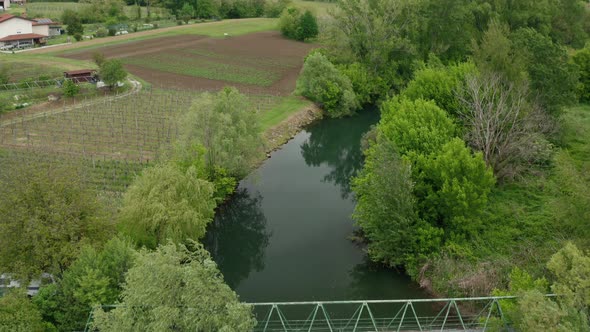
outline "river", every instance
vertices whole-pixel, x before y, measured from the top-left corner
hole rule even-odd
[[[349,118],[322,120],[308,127],[277,151],[256,170],[242,181],[232,199],[220,208],[206,238],[206,246],[216,261],[227,282],[245,302],[271,302],[318,300],[385,299],[423,298],[427,295],[404,274],[370,263],[364,252],[349,239],[355,227],[351,218],[355,204],[350,189],[350,179],[362,166],[360,141],[363,134],[378,121],[378,114],[374,109]]]

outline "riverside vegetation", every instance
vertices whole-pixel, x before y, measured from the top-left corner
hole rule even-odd
[[[307,57],[295,90],[320,105],[328,117],[351,116],[364,105],[377,105],[382,119],[363,140],[366,158],[363,170],[353,179],[352,187],[358,202],[354,215],[371,258],[393,268],[401,268],[431,291],[450,296],[502,294],[522,295],[515,305],[506,308],[506,315],[517,330],[589,331],[590,289],[590,227],[588,179],[590,147],[590,82],[589,8],[580,0],[533,1],[469,0],[340,0],[330,15],[320,19],[317,42],[321,47]],[[245,97],[232,87],[197,98],[180,122],[178,139],[155,166],[144,170],[115,204],[109,195],[97,195],[85,187],[84,174],[71,166],[39,163],[8,168],[0,174],[0,268],[26,281],[48,271],[58,282],[43,287],[31,301],[19,290],[0,297],[0,329],[45,331],[82,329],[93,305],[119,303],[125,306],[95,313],[94,328],[103,331],[134,330],[202,330],[247,331],[255,325],[251,312],[224,283],[216,265],[199,242],[218,205],[234,191],[237,181],[249,171],[263,151],[256,116],[244,109]],[[312,21],[287,8],[283,17],[307,26]],[[296,27],[285,34],[291,38],[306,39]],[[549,291],[561,295],[554,300],[540,297]]]
[[[478,296],[509,289],[511,294],[526,294],[511,311],[514,326],[521,330],[588,330],[589,299],[588,234],[590,223],[588,212],[587,144],[581,143],[587,136],[589,107],[583,103],[587,92],[588,7],[581,1],[559,1],[552,4],[524,1],[514,6],[502,1],[454,1],[341,1],[321,39],[327,46],[308,57],[298,84],[301,93],[321,104],[330,116],[347,115],[365,103],[380,105],[381,121],[365,139],[365,167],[352,182],[358,202],[354,216],[367,243],[367,252],[374,260],[392,267],[400,267],[431,291],[449,296]],[[567,295],[554,301],[539,299],[535,294],[549,292]]]

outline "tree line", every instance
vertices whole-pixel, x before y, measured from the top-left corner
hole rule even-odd
[[[365,166],[351,183],[358,203],[353,216],[367,245],[366,250],[371,258],[388,266],[403,269],[415,279],[431,286],[431,290],[451,296],[487,295],[495,288],[509,287],[504,277],[490,283],[491,272],[505,273],[519,264],[510,249],[517,247],[519,241],[534,241],[534,246],[543,244],[538,237],[560,234],[588,250],[583,234],[567,234],[569,228],[584,229],[590,225],[590,221],[580,209],[573,220],[561,219],[557,208],[538,216],[532,213],[536,197],[524,197],[516,204],[507,197],[517,191],[523,195],[536,195],[550,203],[562,194],[538,187],[527,193],[522,191],[533,178],[545,177],[556,183],[555,173],[574,166],[563,161],[561,151],[567,148],[560,125],[566,108],[588,100],[590,11],[586,2],[577,0],[537,1],[486,1],[342,0],[323,24],[318,40],[324,45],[307,57],[297,84],[297,92],[318,103],[329,117],[351,116],[365,105],[377,105],[381,115],[380,123],[365,136]],[[563,330],[588,330],[589,297],[582,295],[585,282],[570,284],[583,298],[573,305],[568,298],[556,302],[527,298],[520,309],[533,317],[544,308],[560,308],[544,327],[569,326]],[[569,202],[575,207],[589,202],[582,189],[561,189],[573,192]],[[581,280],[590,279],[589,267],[569,267],[564,261],[561,270],[582,274]],[[523,211],[526,227],[508,213],[511,208]],[[524,262],[540,277],[545,273],[539,263]],[[516,323],[523,330],[544,325],[524,320]],[[568,250],[585,259],[584,252],[570,246]],[[495,250],[509,251],[502,258],[489,252]],[[559,273],[550,274],[556,283],[564,282]],[[499,213],[506,213],[505,220],[498,220]],[[500,261],[507,256],[510,263]]]

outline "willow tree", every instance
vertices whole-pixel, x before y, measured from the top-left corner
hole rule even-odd
[[[195,168],[191,167],[186,171],[181,170],[171,164],[166,164],[146,169],[125,194],[120,214],[120,227],[123,233],[129,236],[139,246],[145,246],[153,249],[169,240],[179,244],[190,239],[198,240],[205,235],[206,227],[213,219],[216,204],[213,198],[214,188],[213,184],[205,180],[200,179]]]
[[[224,283],[223,278],[216,265],[202,245],[192,242],[188,248],[182,245],[178,246],[171,244],[161,246],[155,251],[142,250],[139,254],[135,264],[126,275],[126,282],[122,296],[122,306],[107,312],[100,310],[95,311],[94,326],[103,332],[114,331],[213,331],[236,332],[249,331],[256,325],[250,307],[240,303],[236,294]]]
[[[200,162],[202,157],[204,160],[205,170],[211,175],[221,170],[225,173],[238,178],[246,175],[263,152],[263,142],[257,113],[245,96],[234,88],[226,88],[216,94],[204,93],[194,100],[190,110],[181,121],[181,134],[178,144],[177,157],[188,163],[192,160]]]

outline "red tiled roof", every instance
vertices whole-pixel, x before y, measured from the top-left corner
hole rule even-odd
[[[28,33],[30,34],[21,34],[11,35],[4,37],[0,39],[0,42],[15,41],[19,40],[32,39],[44,38],[48,36],[46,36],[38,34]]]
[[[9,14],[3,14],[1,15],[0,16],[0,23],[8,20],[16,16]]]
[[[0,16],[0,23],[4,22],[5,21],[9,20],[13,18],[17,18],[34,22],[36,21],[29,19],[25,17],[22,17],[9,14],[3,14],[1,15]]]

